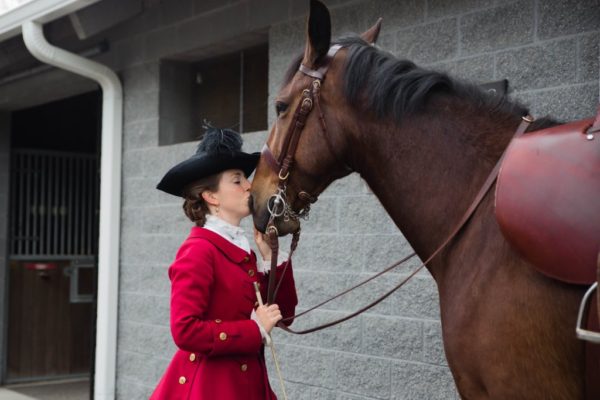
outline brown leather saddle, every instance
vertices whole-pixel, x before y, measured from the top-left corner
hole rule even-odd
[[[595,126],[593,119],[587,119],[529,133],[514,139],[508,147],[498,178],[496,190],[496,217],[506,239],[540,272],[555,279],[570,283],[588,285],[596,281],[596,262],[600,248],[600,111]]]
[[[500,228],[508,242],[541,273],[558,280],[573,284],[590,285],[600,280],[600,108],[596,119],[587,119],[533,132],[513,139],[506,152],[497,180],[495,212]],[[576,331],[579,338],[585,339],[586,387],[585,399],[600,399],[600,349],[599,300],[591,296],[592,286],[581,304]],[[584,316],[587,303],[591,305],[590,310]]]

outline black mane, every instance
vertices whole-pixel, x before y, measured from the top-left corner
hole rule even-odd
[[[376,114],[380,118],[392,118],[398,122],[402,121],[404,116],[413,114],[423,110],[430,96],[435,93],[443,93],[473,102],[479,107],[487,109],[492,112],[521,116],[528,114],[528,110],[519,103],[510,100],[505,96],[495,95],[484,91],[475,85],[450,78],[447,74],[419,67],[409,60],[399,60],[392,55],[369,45],[358,37],[343,38],[338,42],[349,50],[345,70],[345,93],[350,104],[357,107],[366,99],[366,108]]]
[[[523,116],[528,114],[528,109],[516,101],[510,99],[506,96],[493,94],[484,90],[476,85],[453,78],[444,73],[419,67],[411,61],[398,59],[391,54],[368,44],[359,37],[353,36],[340,39],[331,44],[342,44],[348,51],[344,75],[344,89],[347,99],[351,105],[371,111],[379,118],[392,118],[399,124],[404,117],[422,111],[433,94],[444,93],[470,102],[480,109],[506,117]],[[297,71],[302,59],[302,54],[293,60],[284,78],[284,85],[290,82]],[[556,121],[546,118],[537,120],[532,129],[555,125]]]

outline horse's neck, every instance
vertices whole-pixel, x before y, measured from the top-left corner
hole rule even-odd
[[[465,106],[441,102],[432,110],[406,120],[402,125],[365,122],[361,128],[362,133],[357,136],[361,146],[352,146],[359,151],[353,157],[358,165],[355,166],[409,242],[422,259],[429,257],[454,229],[474,198],[511,138],[512,124],[517,125],[519,121],[503,121],[504,126],[495,126],[491,118]]]

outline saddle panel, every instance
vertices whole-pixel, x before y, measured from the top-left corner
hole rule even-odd
[[[600,249],[600,133],[596,133],[590,141],[585,132],[592,124],[592,118],[529,133],[513,140],[507,150],[497,181],[495,205],[496,218],[506,239],[527,260],[542,273],[556,279],[573,284],[592,284],[596,279],[596,258]]]

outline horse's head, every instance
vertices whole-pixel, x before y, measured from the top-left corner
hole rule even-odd
[[[349,140],[342,135],[343,130],[341,122],[348,116],[349,108],[345,100],[341,83],[344,66],[344,49],[340,46],[331,46],[331,28],[330,15],[327,7],[318,1],[311,0],[306,35],[306,43],[303,55],[294,62],[275,100],[277,118],[271,129],[252,182],[253,215],[255,227],[264,232],[268,225],[275,227],[281,236],[299,230],[299,219],[307,214],[311,203],[315,202],[319,194],[332,182],[352,172],[346,157]],[[360,36],[368,43],[374,43],[380,30],[381,20]]]

